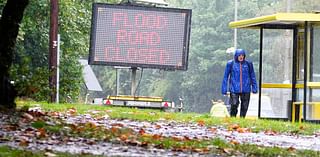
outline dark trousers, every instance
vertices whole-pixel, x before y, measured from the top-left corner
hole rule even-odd
[[[230,116],[232,117],[236,117],[238,111],[239,101],[239,97],[241,102],[240,111],[240,117],[245,117],[248,109],[250,98],[250,93],[231,93],[230,96],[230,102],[229,102],[231,105]]]

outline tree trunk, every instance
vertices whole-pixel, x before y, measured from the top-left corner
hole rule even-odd
[[[9,71],[10,67],[12,63],[14,49],[19,29],[19,25],[23,17],[24,11],[30,0],[8,0],[3,10],[0,21],[0,108],[15,108],[15,103],[14,101],[17,95],[17,93],[13,85],[10,80]]]

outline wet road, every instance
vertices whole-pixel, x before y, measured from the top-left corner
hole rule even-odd
[[[82,123],[93,123],[110,129],[115,124],[124,126],[122,127],[130,128],[138,132],[142,129],[148,134],[156,134],[168,137],[187,137],[190,139],[207,139],[220,138],[229,141],[236,141],[240,143],[245,143],[263,146],[274,146],[286,148],[304,149],[320,151],[320,138],[315,135],[309,136],[295,135],[297,136],[278,134],[277,135],[271,134],[267,134],[263,132],[259,133],[240,133],[236,131],[230,131],[221,127],[207,127],[192,123],[178,123],[173,121],[141,122],[129,120],[115,120],[107,118],[94,119],[89,113],[84,115],[74,116],[65,116],[64,121],[71,124]],[[0,145],[9,145],[17,148],[21,148],[21,141],[28,141],[28,145],[24,148],[31,150],[51,150],[64,152],[92,154],[110,156],[202,156],[202,154],[191,152],[178,152],[162,149],[128,146],[113,143],[101,142],[96,143],[89,140],[91,139],[75,138],[67,143],[63,143],[59,137],[51,137],[43,141],[40,141],[35,138],[29,138],[33,135],[25,135],[25,132],[20,130],[14,130],[10,131],[0,129],[0,138],[5,137],[11,137],[11,140],[0,140]],[[0,115],[1,119],[0,126],[2,128],[9,123],[7,115]]]
[[[115,123],[117,124],[121,124],[125,127],[131,128],[138,132],[142,128],[146,133],[151,134],[160,134],[167,137],[187,137],[191,139],[210,139],[218,137],[229,141],[234,140],[238,141],[240,143],[245,143],[258,145],[265,146],[274,146],[286,148],[292,147],[296,149],[304,149],[309,150],[320,151],[320,137],[315,135],[310,136],[302,135],[287,135],[281,134],[273,135],[267,134],[263,132],[257,133],[240,133],[236,131],[228,131],[227,129],[220,127],[216,127],[214,132],[211,127],[201,126],[197,124],[188,124],[178,123],[173,121],[153,122],[142,122],[127,120],[121,120],[123,121],[107,119],[100,120],[96,120],[89,115],[84,115],[86,116],[71,117],[65,120],[69,123],[81,122],[86,121],[90,121],[109,128]]]

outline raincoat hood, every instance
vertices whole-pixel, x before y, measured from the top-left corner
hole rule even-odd
[[[241,49],[236,49],[235,52],[234,56],[234,60],[237,62],[240,62],[238,60],[238,56],[243,55],[244,55],[244,59],[245,61],[246,54],[245,50]]]

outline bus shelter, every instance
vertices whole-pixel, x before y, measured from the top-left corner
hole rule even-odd
[[[259,68],[259,98],[257,103],[258,107],[258,117],[263,118],[282,119],[296,121],[309,121],[320,122],[320,14],[314,13],[276,13],[276,14],[247,19],[242,20],[229,23],[230,28],[241,28],[258,29],[260,32],[260,45]],[[271,105],[264,105],[267,103],[271,104],[273,112],[272,116],[263,112],[265,107]]]

